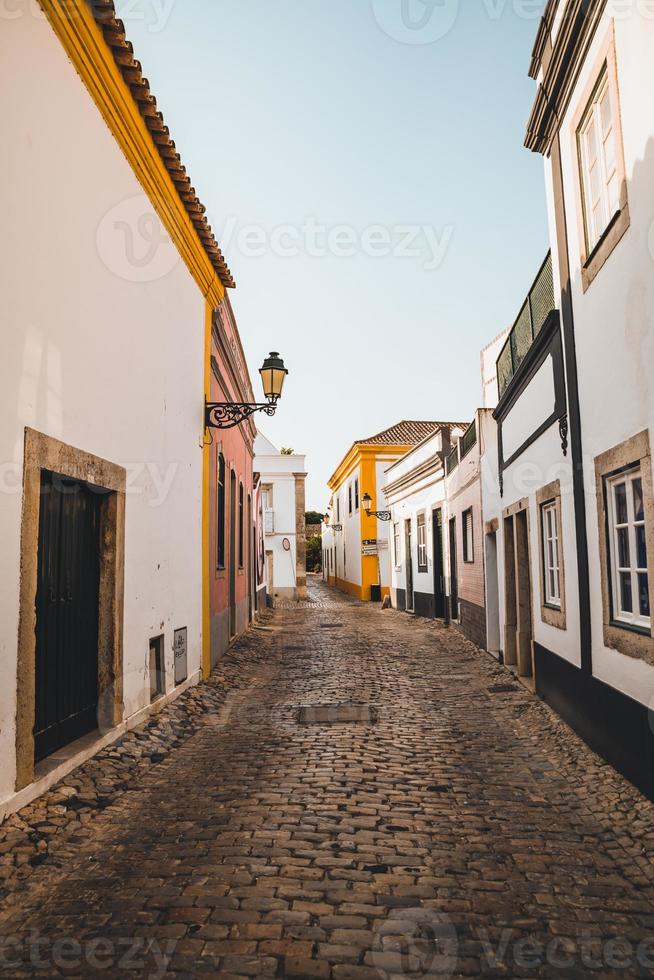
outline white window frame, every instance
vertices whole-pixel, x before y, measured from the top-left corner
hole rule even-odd
[[[579,160],[583,198],[584,221],[587,253],[592,253],[616,214],[620,211],[620,177],[618,161],[619,148],[615,115],[616,110],[609,82],[608,67],[605,65],[578,130]],[[604,98],[608,99],[609,121],[605,129],[601,117],[601,105]],[[591,172],[597,166],[597,196],[593,195]],[[590,158],[591,134],[594,138],[597,156]],[[607,152],[610,143],[612,147],[613,162]]]
[[[464,510],[461,516],[463,547],[463,557],[464,563],[470,564],[474,563],[474,543],[473,520],[473,507]]]
[[[647,566],[647,553],[645,567],[636,566],[637,554],[636,527],[645,527],[645,512],[642,520],[636,520],[635,516],[633,494],[633,483],[640,479],[643,494],[644,492],[642,472],[640,464],[605,479],[608,525],[608,549],[610,580],[611,584],[612,620],[616,625],[623,625],[644,630],[651,630],[651,608],[649,617],[640,613],[638,575],[647,575],[649,584],[649,570]],[[619,524],[615,500],[616,488],[621,484],[626,484],[627,514],[627,522]],[[623,575],[630,575],[632,602],[632,611],[622,610],[620,582]],[[628,533],[629,549],[629,566],[619,564],[619,531],[626,529]]]
[[[417,530],[416,534],[417,548],[417,556],[418,570],[423,572],[428,569],[427,546],[426,523],[426,517],[424,512],[417,514]]]
[[[561,591],[561,553],[558,514],[556,499],[541,505],[541,525],[544,587],[543,591],[545,604],[553,608],[561,609],[562,604]]]
[[[402,563],[401,546],[401,542],[400,523],[396,522],[393,527],[394,545],[394,553],[395,567],[400,568]]]

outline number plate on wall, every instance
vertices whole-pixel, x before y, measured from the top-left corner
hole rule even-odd
[[[174,678],[175,684],[179,684],[187,679],[188,672],[187,667],[187,627],[174,630]]]

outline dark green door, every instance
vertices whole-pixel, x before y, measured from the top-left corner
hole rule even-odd
[[[44,471],[41,482],[36,610],[35,759],[39,760],[97,727],[98,677],[98,627],[100,512],[101,496],[83,483]]]
[[[443,553],[443,522],[442,509],[433,510],[432,520],[433,532],[434,576],[434,592],[435,602],[434,606],[435,610],[434,614],[436,618],[444,618],[445,614],[445,587]]]

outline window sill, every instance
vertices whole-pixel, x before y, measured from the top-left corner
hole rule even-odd
[[[651,627],[649,628],[612,619],[609,625],[613,628],[627,631],[629,633],[648,638],[652,637]]]
[[[567,631],[567,622],[565,610],[563,606],[555,606],[541,602],[540,608],[542,623],[558,630]]]
[[[630,226],[630,217],[628,205],[626,202],[623,207],[615,213],[601,237],[586,258],[582,255],[581,264],[582,288],[585,293],[608,259]]]

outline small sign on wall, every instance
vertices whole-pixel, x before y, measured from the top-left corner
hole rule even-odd
[[[362,556],[376,556],[378,552],[378,545],[376,540],[372,540],[368,541],[362,541]]]
[[[176,685],[186,680],[188,675],[187,660],[187,627],[174,630],[174,680]]]

